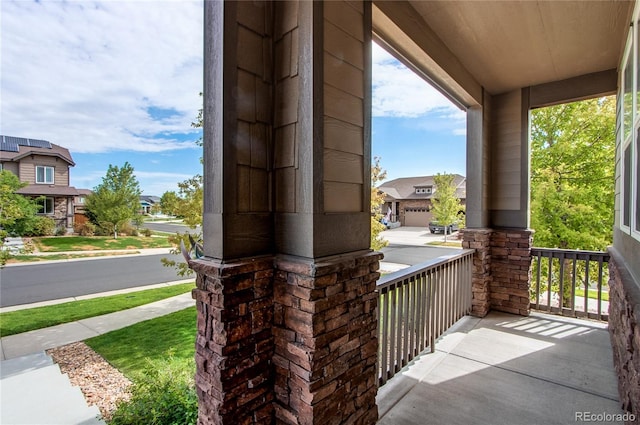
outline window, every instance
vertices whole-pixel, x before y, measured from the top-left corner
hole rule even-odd
[[[36,166],[36,183],[41,184],[54,184],[54,167],[44,166]]]
[[[620,127],[618,134],[618,147],[620,155],[619,193],[620,199],[619,207],[620,213],[618,220],[620,230],[640,241],[640,33],[639,4],[634,12],[634,17],[621,66],[618,120]]]
[[[36,202],[38,206],[38,214],[45,214],[50,215],[54,214],[54,198],[50,197],[45,197],[47,198],[37,198]]]
[[[429,194],[432,192],[432,188],[430,187],[419,187],[415,189],[416,194]]]

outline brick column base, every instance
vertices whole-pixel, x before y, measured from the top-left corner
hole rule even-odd
[[[190,261],[189,265],[197,273],[196,288],[193,293],[197,308],[197,332],[195,360],[197,368],[195,380],[199,402],[198,425],[217,424],[273,424],[273,386],[272,359],[274,346],[272,332],[273,310],[273,258],[264,258],[228,264],[208,259]]]
[[[472,285],[472,307],[471,314],[478,317],[483,317],[487,315],[490,309],[490,294],[489,294],[491,278],[491,248],[490,244],[492,231],[491,229],[462,229],[462,247],[466,249],[475,249],[473,260]]]
[[[293,425],[348,424],[374,424],[378,417],[375,399],[377,391],[377,295],[375,291],[381,253],[365,253],[338,257],[317,262],[293,257],[281,257],[276,260],[276,270],[274,282],[275,302],[274,320],[275,352],[273,359],[275,366],[275,411],[276,423]]]
[[[532,263],[531,250],[533,242],[533,231],[517,229],[495,229],[491,236],[491,273],[490,298],[491,308],[499,311],[528,316],[530,311],[529,289]]]

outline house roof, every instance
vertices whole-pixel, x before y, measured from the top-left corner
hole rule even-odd
[[[43,185],[41,184],[30,184],[16,191],[16,193],[23,195],[38,196],[78,196],[78,191],[75,187],[69,186]]]
[[[77,195],[80,196],[85,196],[89,195],[94,192],[93,191],[89,189],[77,189]]]
[[[151,204],[159,203],[161,200],[161,198],[157,196],[143,195],[140,196],[140,200],[141,202],[145,201]]]
[[[408,177],[395,179],[378,186],[379,190],[385,193],[385,200],[389,201],[394,200],[429,199],[433,197],[434,193],[426,194],[420,194],[416,193],[416,188],[421,187],[427,187],[431,186],[437,189],[433,176],[420,176],[418,177]],[[458,174],[454,174],[454,183],[456,187],[456,196],[461,199],[466,199],[466,178]]]
[[[45,140],[23,138],[0,135],[0,159],[4,161],[10,161],[17,162],[24,157],[35,154],[40,155],[57,157],[62,159],[72,166],[75,165],[69,150],[63,147],[56,145]]]

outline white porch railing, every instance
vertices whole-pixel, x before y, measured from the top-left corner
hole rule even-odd
[[[455,255],[443,256],[384,276],[378,281],[377,290],[379,294],[378,321],[379,348],[378,357],[379,385],[383,384],[429,346],[433,353],[435,346],[435,340],[459,319],[470,311],[472,295],[472,258],[474,250],[462,250]]]

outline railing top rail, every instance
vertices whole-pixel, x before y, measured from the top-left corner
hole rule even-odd
[[[546,257],[551,257],[556,258],[561,257],[568,257],[572,258],[574,257],[582,259],[586,257],[607,260],[609,259],[610,255],[608,252],[595,251],[579,250],[575,250],[552,248],[547,248],[531,247],[531,255],[533,256],[540,255]]]
[[[392,285],[398,281],[411,276],[424,272],[426,272],[437,267],[450,263],[462,258],[472,255],[475,251],[475,249],[463,249],[458,253],[440,256],[429,260],[397,271],[383,276],[378,280],[377,289],[380,290]]]

